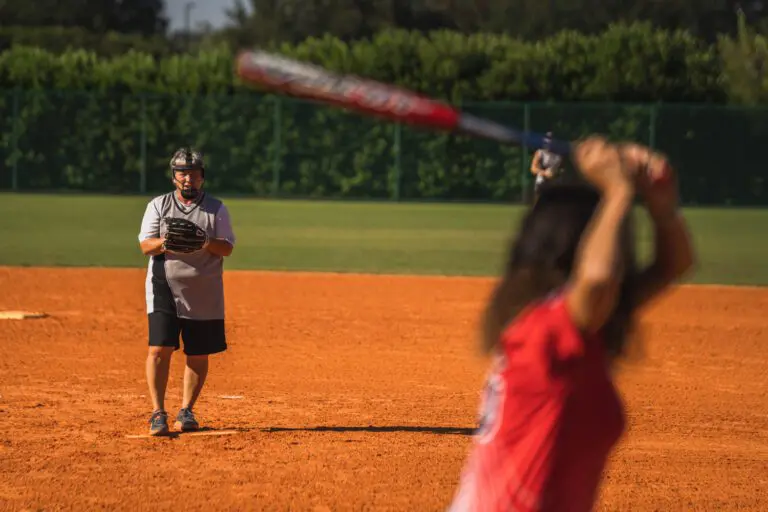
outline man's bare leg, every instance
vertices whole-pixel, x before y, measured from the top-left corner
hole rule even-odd
[[[184,377],[184,383],[182,407],[176,422],[176,427],[185,430],[196,430],[199,426],[192,413],[193,408],[200,395],[207,376],[209,364],[209,359],[207,355],[200,356],[187,356]]]
[[[146,362],[146,376],[153,407],[153,412],[150,429],[150,434],[155,435],[160,435],[168,432],[166,417],[157,417],[165,413],[164,401],[169,375],[171,359],[174,351],[174,347],[160,347],[150,346]]]

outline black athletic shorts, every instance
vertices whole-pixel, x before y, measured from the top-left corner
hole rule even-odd
[[[148,315],[149,331],[149,346],[172,347],[176,350],[180,349],[180,336],[184,343],[184,353],[188,355],[209,355],[225,351],[227,347],[224,320],[195,320],[179,318],[174,314],[156,310]]]
[[[148,314],[149,334],[149,346],[172,347],[177,351],[180,347],[180,336],[184,343],[184,353],[188,355],[208,355],[222,352],[227,349],[224,320],[194,320],[177,317],[174,299],[170,288],[165,278],[164,255],[152,256],[153,273],[151,281],[153,301],[152,312]]]

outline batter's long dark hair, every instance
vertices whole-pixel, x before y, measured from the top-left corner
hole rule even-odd
[[[518,235],[512,242],[502,277],[492,294],[485,310],[482,328],[482,349],[486,354],[494,351],[506,326],[529,305],[545,297],[565,284],[570,277],[581,238],[600,200],[600,195],[594,188],[580,182],[562,183],[545,183],[541,189],[539,197],[523,219]],[[625,276],[622,283],[618,305],[602,331],[608,354],[612,360],[623,354],[629,336],[633,328],[634,297],[637,270],[631,213],[627,215],[622,235],[622,246],[625,268]]]

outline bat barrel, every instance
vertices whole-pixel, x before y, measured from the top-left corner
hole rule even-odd
[[[318,101],[357,111],[369,115],[384,117],[392,120],[440,130],[457,131],[483,138],[495,140],[501,143],[520,145],[533,150],[545,148],[566,158],[572,152],[570,143],[557,140],[547,140],[539,133],[525,132],[459,111],[450,105],[421,95],[416,92],[351,75],[340,75],[317,66],[263,51],[242,51],[236,59],[236,73],[245,80],[264,86],[280,93]]]

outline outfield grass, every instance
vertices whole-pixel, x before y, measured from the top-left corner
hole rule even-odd
[[[274,201],[237,198],[227,199],[238,241],[236,251],[227,263],[227,268],[462,275],[494,275],[500,267],[506,245],[522,213],[521,207],[496,205],[357,203],[347,202]],[[0,265],[95,266],[146,266],[146,260],[138,250],[137,234],[148,197],[7,194],[0,194],[1,238]],[[691,209],[686,212],[692,226],[700,258],[700,268],[692,282],[705,283],[768,285],[768,240],[763,233],[768,222],[768,210],[735,210]],[[642,253],[647,255],[650,230],[642,221],[639,232]]]

